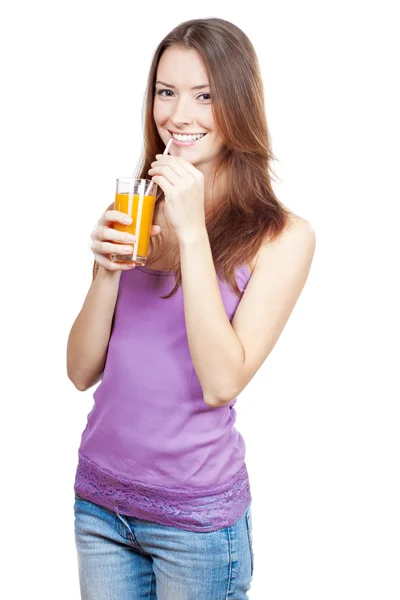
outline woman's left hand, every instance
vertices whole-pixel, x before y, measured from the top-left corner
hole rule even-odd
[[[204,174],[186,160],[180,157],[165,155],[156,155],[157,160],[151,163],[151,168],[148,172],[152,177],[153,181],[162,189],[165,195],[165,214],[168,220],[175,230],[179,241],[191,238],[206,229],[204,203]]]

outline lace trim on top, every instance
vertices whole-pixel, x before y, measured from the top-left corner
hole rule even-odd
[[[230,526],[240,518],[251,501],[251,495],[247,469],[245,464],[232,480],[216,488],[200,489],[167,488],[159,486],[150,486],[114,475],[108,470],[99,467],[79,452],[79,463],[77,468],[74,489],[76,495],[118,513],[190,531],[210,532]]]

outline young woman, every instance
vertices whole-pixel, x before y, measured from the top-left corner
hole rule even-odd
[[[75,482],[75,530],[81,591],[83,599],[221,600],[246,598],[253,573],[251,498],[243,438],[234,427],[236,399],[269,355],[280,335],[306,282],[315,249],[315,234],[309,222],[285,208],[276,198],[271,185],[271,149],[265,115],[262,83],[257,58],[249,39],[238,27],[224,20],[213,18],[182,23],[159,43],[150,69],[146,99],[144,154],[136,175],[153,180],[159,186],[147,267],[109,260],[110,253],[132,252],[131,240],[111,226],[123,222],[123,214],[108,207],[92,234],[95,261],[92,285],[69,335],[67,352],[68,376],[79,390],[86,390],[101,380],[94,394],[95,401],[82,436]],[[169,155],[161,155],[172,135],[174,139]]]

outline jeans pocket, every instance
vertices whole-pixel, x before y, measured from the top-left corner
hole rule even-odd
[[[251,561],[251,576],[253,576],[254,566],[254,562],[253,541],[252,518],[251,508],[250,507],[246,513],[246,521],[248,538],[249,542]]]

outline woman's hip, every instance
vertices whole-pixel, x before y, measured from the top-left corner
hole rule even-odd
[[[75,496],[75,534],[82,596],[86,600],[93,598],[100,600],[112,597],[106,594],[113,594],[121,600],[134,597],[129,592],[133,587],[146,598],[161,600],[178,600],[181,596],[188,600],[224,600],[227,596],[239,600],[246,599],[253,573],[253,558],[251,522],[251,502],[240,518],[231,526],[211,532],[192,532],[117,513]],[[95,586],[101,571],[102,590],[91,591]]]

